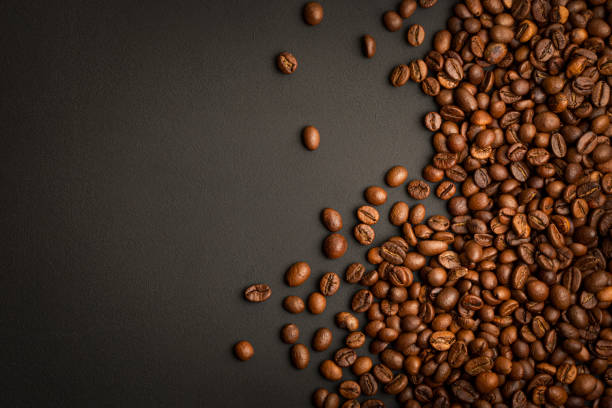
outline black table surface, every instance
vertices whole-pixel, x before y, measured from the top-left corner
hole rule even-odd
[[[97,1],[52,1],[6,0],[0,4],[2,64],[1,208],[0,357],[3,374],[0,406],[308,407],[313,389],[337,386],[318,375],[318,364],[334,352],[313,353],[309,367],[299,372],[290,365],[288,348],[277,336],[282,325],[294,321],[301,329],[301,341],[308,344],[317,327],[333,327],[336,348],[347,333],[333,326],[334,313],[347,309],[355,287],[344,284],[321,315],[290,315],[281,308],[282,299],[291,293],[306,297],[326,271],[341,273],[350,262],[364,261],[365,250],[350,237],[348,253],[338,261],[325,260],[320,247],[326,232],[318,219],[322,207],[334,207],[344,215],[344,235],[351,236],[355,209],[364,203],[362,190],[372,184],[382,185],[385,171],[394,164],[404,164],[415,179],[432,155],[431,134],[422,127],[422,116],[436,106],[414,83],[395,90],[387,80],[393,66],[423,56],[436,30],[442,29],[454,2],[443,0],[434,8],[417,11],[398,33],[386,32],[381,21],[382,12],[396,6],[397,0],[322,1],[326,15],[320,26],[308,27],[301,18],[303,0]],[[301,259],[310,263],[314,273],[304,286],[290,289],[282,281],[287,266]],[[250,304],[242,298],[242,289],[254,282],[268,282],[274,296],[264,304]],[[300,65],[290,77],[277,72],[274,56],[284,50],[294,52]],[[300,143],[300,130],[311,123],[321,131],[320,150],[309,153]],[[410,48],[404,36],[408,25],[419,22],[428,30],[425,45]],[[255,346],[255,358],[243,364],[232,356],[232,345],[245,338]],[[376,38],[379,50],[371,61],[361,56],[360,37],[367,32]],[[403,188],[395,188],[380,210],[385,221],[391,204],[402,199],[414,204]],[[399,232],[386,221],[376,228],[378,242]],[[429,214],[444,213],[444,203],[434,197],[426,201]]]

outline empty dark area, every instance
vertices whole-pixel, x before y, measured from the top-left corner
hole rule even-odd
[[[307,296],[326,272],[342,274],[349,263],[364,260],[366,250],[351,237],[357,207],[364,205],[363,190],[371,184],[383,185],[386,170],[397,163],[409,169],[408,181],[419,177],[432,155],[431,134],[423,126],[423,116],[435,106],[413,82],[397,90],[387,81],[393,66],[422,56],[431,42],[431,34],[442,28],[450,12],[451,2],[416,11],[399,32],[389,33],[382,24],[382,12],[396,6],[396,1],[324,1],[325,17],[317,27],[303,23],[300,0],[245,1],[6,1],[0,4],[0,42],[4,57],[1,93],[0,214],[2,269],[0,276],[0,358],[4,378],[0,406],[97,406],[308,407],[313,390],[322,386],[332,389],[335,385],[318,375],[318,365],[342,343],[346,332],[333,326],[333,314],[348,309],[355,286],[342,282],[338,293],[328,299],[326,313],[290,315],[281,306],[287,295]],[[312,352],[309,368],[299,371],[291,366],[288,346],[280,341],[280,328],[291,321],[300,327],[300,342],[309,345],[316,328],[329,327],[334,332],[333,346],[325,352]],[[320,245],[327,234],[318,216],[325,206],[341,212],[350,248],[342,258],[332,261],[324,258]],[[386,221],[392,204],[401,199],[413,204],[404,187],[396,187],[382,207],[375,244],[398,232]],[[292,289],[283,283],[284,271],[295,261],[307,261],[313,269],[308,283]],[[262,281],[272,286],[272,297],[262,305],[246,302],[241,295],[245,287]],[[286,76],[277,71],[275,57],[281,51],[291,51],[300,62],[296,73]],[[311,153],[301,143],[301,129],[314,124],[322,135],[319,149]],[[256,355],[245,363],[232,356],[232,345],[243,338],[252,342]],[[409,47],[405,31],[414,23],[422,24],[428,35],[420,48]],[[363,57],[359,39],[366,33],[376,38],[377,50],[373,59]],[[444,213],[444,204],[432,195],[426,202],[429,214]]]

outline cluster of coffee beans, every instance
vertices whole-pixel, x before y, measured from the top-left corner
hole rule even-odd
[[[369,205],[358,207],[353,235],[358,243],[367,247],[367,266],[354,262],[345,270],[344,281],[362,286],[353,295],[349,311],[335,314],[336,325],[347,332],[344,345],[318,367],[322,377],[337,383],[334,391],[318,388],[312,397],[315,407],[335,408],[384,407],[375,396],[380,392],[396,396],[399,406],[406,408],[431,407],[524,408],[543,406],[612,408],[612,136],[610,87],[612,83],[612,0],[463,0],[456,3],[446,28],[433,36],[433,49],[422,58],[396,67],[391,74],[391,83],[398,88],[411,81],[419,83],[424,93],[434,98],[440,109],[425,116],[425,127],[433,132],[434,158],[423,170],[423,178],[434,185],[435,196],[447,202],[449,215],[427,216],[424,204],[394,203],[388,220],[399,228],[398,235],[376,244],[375,226],[382,218],[376,207],[387,202],[387,192],[380,186],[369,186],[363,194]],[[343,228],[342,216],[334,209],[324,209],[321,220],[331,233],[322,246],[328,258],[338,258],[346,252],[347,240],[337,232]],[[409,180],[406,168],[394,165],[384,179],[390,188],[405,186],[413,200],[429,197],[431,186],[423,180]],[[292,323],[282,328],[282,341],[292,345],[291,359],[296,367],[305,368],[311,360],[307,346],[298,343],[299,329]],[[330,272],[321,279],[320,290],[309,297],[307,306],[314,313],[325,310],[325,297],[338,292],[340,276]],[[397,11],[387,12],[383,22],[393,32],[415,11],[418,1],[404,0]],[[329,349],[333,333],[324,327],[316,332],[311,347],[318,352]],[[286,275],[288,283],[302,284],[311,271],[295,264]],[[270,289],[256,284],[244,296],[266,300]],[[363,43],[367,57],[375,53],[375,42],[366,36]],[[409,33],[417,44],[424,34],[412,27]],[[368,322],[362,328],[356,314],[365,314]],[[366,348],[380,360],[375,361],[359,349]],[[437,2],[422,0],[423,8]]]

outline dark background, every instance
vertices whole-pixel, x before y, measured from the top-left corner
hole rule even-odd
[[[289,315],[279,306],[287,294],[306,295],[316,287],[319,276],[330,270],[341,274],[350,262],[363,261],[365,250],[351,238],[348,254],[336,262],[324,259],[320,245],[326,233],[319,221],[319,210],[330,205],[344,214],[344,235],[350,235],[365,186],[383,183],[383,175],[391,165],[404,164],[415,179],[431,156],[430,135],[421,125],[423,114],[435,107],[414,83],[396,90],[387,83],[392,66],[425,55],[434,31],[442,28],[452,5],[445,0],[432,9],[418,10],[399,33],[386,32],[380,15],[397,1],[323,1],[326,19],[317,27],[306,26],[300,17],[303,0],[215,1],[7,1],[0,3],[1,84],[0,215],[2,267],[0,274],[0,366],[3,373],[0,406],[96,406],[307,407],[314,388],[336,386],[318,376],[318,364],[333,351],[313,354],[309,368],[299,372],[290,365],[287,346],[280,342],[277,331],[287,322],[296,322],[307,345],[316,327],[333,327],[333,314],[346,309],[354,287],[347,286],[328,301],[328,310],[322,315]],[[304,286],[291,289],[282,283],[286,268],[297,260],[309,261],[314,273]],[[264,304],[250,304],[242,299],[242,289],[254,282],[268,282],[273,288],[273,297]],[[274,56],[284,49],[295,53],[300,65],[295,75],[283,76],[275,69]],[[319,127],[322,139],[320,150],[309,153],[300,143],[300,129],[309,123]],[[250,339],[257,353],[248,363],[238,362],[231,353],[232,344],[241,339]],[[408,26],[419,21],[429,34],[423,47],[411,48],[404,38]],[[370,61],[360,54],[360,37],[367,32],[376,37],[379,51]],[[392,202],[409,199],[404,188],[396,188],[381,211],[385,220]],[[380,239],[398,233],[384,222],[375,229]],[[441,201],[428,199],[429,214],[444,211]],[[334,327],[335,345],[340,345],[346,333]]]

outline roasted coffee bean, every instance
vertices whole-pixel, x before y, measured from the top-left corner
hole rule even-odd
[[[454,195],[456,191],[456,187],[455,184],[449,181],[444,181],[440,183],[436,189],[436,196],[441,199],[444,200],[449,200]]]
[[[380,187],[376,186],[370,186],[364,191],[364,196],[367,202],[375,206],[381,205],[385,203],[387,199],[387,194],[385,190]]]
[[[290,267],[287,271],[285,275],[285,280],[288,285],[292,287],[298,286],[304,283],[309,277],[311,273],[311,269],[309,265],[305,262],[297,262]]]
[[[389,216],[389,220],[393,225],[398,226],[402,225],[408,220],[409,214],[409,208],[408,204],[402,201],[399,201],[394,204],[391,209]]]
[[[313,126],[308,126],[303,129],[302,134],[302,140],[304,145],[308,150],[313,151],[318,149],[320,144],[320,134],[318,130]]]
[[[388,31],[394,32],[399,30],[402,26],[403,20],[401,16],[397,12],[393,11],[387,11],[383,16],[383,22]]]
[[[314,314],[322,314],[326,307],[326,298],[322,294],[317,292],[314,292],[309,295],[307,302],[307,305],[310,312]]]
[[[295,367],[299,369],[303,369],[307,367],[310,361],[310,354],[307,347],[302,344],[294,344],[291,348],[290,354],[292,362]]]
[[[398,166],[391,167],[386,174],[385,178],[386,184],[392,187],[396,187],[404,183],[408,177],[408,173],[407,169],[403,166]]]
[[[326,256],[331,259],[335,259],[339,258],[343,256],[347,249],[347,242],[345,238],[341,235],[337,233],[333,233],[327,237],[324,241],[323,246],[323,250]]]
[[[320,364],[319,370],[322,376],[327,379],[331,381],[338,381],[342,378],[343,374],[342,372],[342,368],[340,367],[334,362],[330,360],[325,360]]]
[[[341,348],[335,353],[334,358],[335,363],[339,366],[345,368],[350,366],[356,361],[357,355],[353,349],[349,348]]]
[[[355,226],[353,232],[355,239],[362,245],[369,245],[373,243],[375,237],[375,233],[373,228],[369,225],[361,223]]]
[[[321,218],[324,226],[331,232],[336,232],[342,229],[343,225],[342,217],[339,212],[331,208],[325,208],[321,214]]]
[[[361,332],[356,331],[351,333],[347,336],[345,340],[345,344],[350,348],[356,349],[362,347],[365,343],[365,334]]]
[[[283,342],[289,344],[293,344],[297,342],[299,338],[299,329],[297,325],[293,324],[286,324],[281,330],[281,338]]]
[[[425,32],[424,27],[418,24],[413,24],[409,29],[407,33],[407,40],[409,44],[416,47],[422,44],[425,38]]]
[[[320,280],[319,285],[320,291],[323,295],[327,296],[331,296],[335,294],[338,290],[340,286],[340,278],[337,274],[332,272],[327,272]]]
[[[363,224],[370,225],[375,225],[378,221],[380,216],[378,211],[374,207],[368,206],[360,206],[357,211],[357,217]]]
[[[413,199],[418,200],[422,200],[428,197],[430,193],[430,187],[424,181],[420,180],[414,180],[409,183],[407,188],[409,194]]]
[[[376,394],[378,390],[378,384],[375,377],[370,373],[365,373],[359,377],[359,383],[362,393],[367,396],[372,396]]]
[[[293,296],[287,296],[283,301],[283,307],[289,312],[295,314],[299,314],[305,310],[305,303],[300,297],[292,295]]]
[[[362,289],[356,293],[353,297],[351,307],[354,312],[362,313],[367,311],[371,306],[374,299],[373,293],[366,289]]]
[[[297,68],[298,64],[297,60],[294,55],[288,52],[281,52],[277,57],[277,66],[280,71],[284,74],[292,74]]]
[[[365,272],[365,268],[362,264],[358,263],[353,263],[346,268],[345,275],[345,280],[349,283],[355,283],[359,282],[362,278]]]
[[[410,78],[411,74],[410,68],[404,64],[400,64],[395,67],[392,71],[390,75],[390,80],[391,84],[395,87],[400,87],[406,84]]]
[[[323,13],[323,8],[320,3],[316,2],[308,2],[304,7],[303,12],[303,16],[306,23],[310,25],[318,25],[323,19],[324,11]]]
[[[349,380],[350,381],[345,381],[340,384],[338,390],[341,396],[347,399],[354,399],[359,397],[361,393],[361,388],[359,384],[355,381]]]
[[[250,342],[244,340],[235,344],[234,349],[234,353],[237,358],[242,361],[246,361],[252,358],[254,354],[254,349]]]
[[[376,51],[376,42],[374,38],[370,35],[365,35],[363,38],[363,51],[364,55],[368,58],[372,58],[375,55]]]
[[[249,301],[258,303],[259,302],[263,302],[270,298],[272,291],[270,287],[266,284],[254,284],[245,289],[244,293],[244,297]]]

